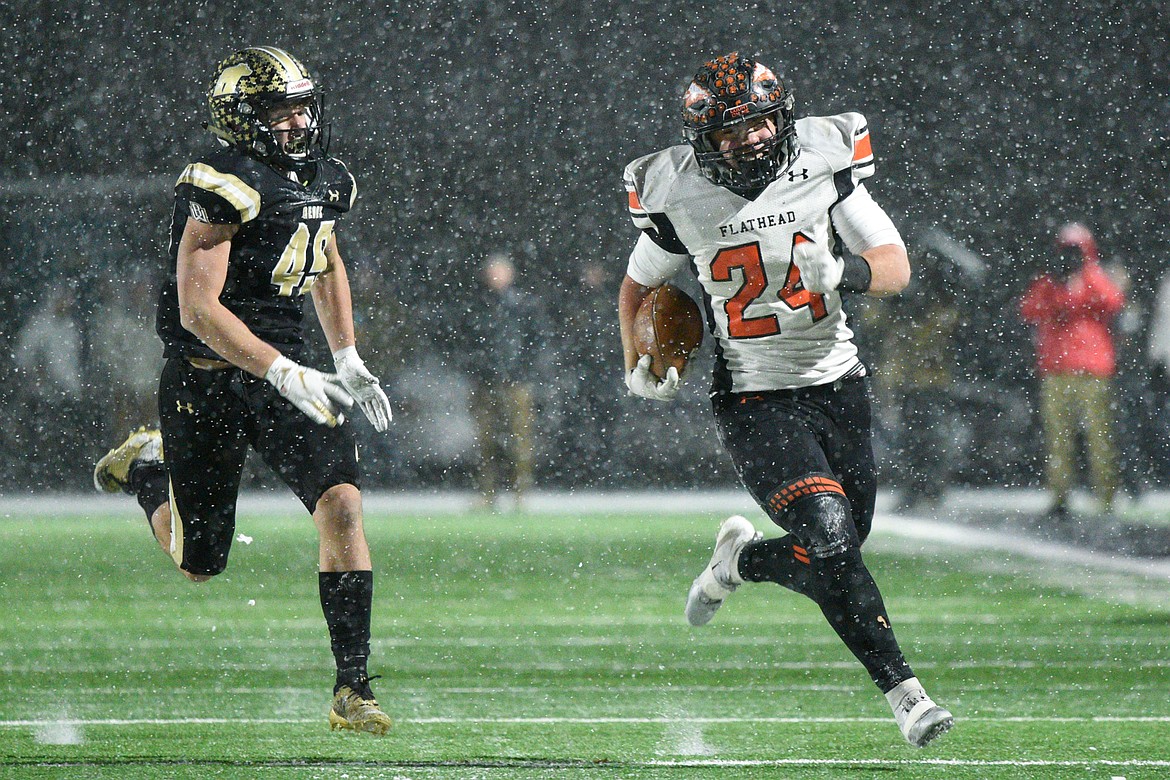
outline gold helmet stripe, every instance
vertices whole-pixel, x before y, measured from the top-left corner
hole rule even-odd
[[[240,215],[242,223],[252,220],[259,214],[261,202],[261,194],[234,175],[220,173],[208,165],[201,163],[195,163],[188,166],[181,175],[176,185],[185,183],[214,193],[225,199],[235,207]]]
[[[287,75],[287,82],[291,83],[304,79],[308,79],[309,75],[304,71],[296,60],[287,52],[279,48],[267,46],[254,47],[254,48],[267,54],[277,61],[283,69]]]

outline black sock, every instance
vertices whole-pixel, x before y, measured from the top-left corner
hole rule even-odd
[[[136,498],[140,506],[146,514],[148,524],[151,528],[153,534],[152,516],[159,507],[169,502],[169,479],[164,465],[156,462],[135,465],[129,475],[129,483],[130,491]]]
[[[370,651],[370,628],[372,605],[373,575],[372,571],[319,572],[319,592],[323,611],[331,638],[331,647],[337,667],[335,691],[345,684],[357,691],[356,686],[368,686],[367,662]]]
[[[746,545],[740,555],[738,568],[740,576],[746,581],[757,582],[772,582],[811,598],[810,562],[806,551],[792,535],[782,537],[765,539],[758,543]]]
[[[898,645],[877,586],[864,564],[859,549],[853,548],[824,559],[813,559],[811,567],[812,596],[833,628],[848,648],[862,663],[879,689],[885,693],[913,674]]]

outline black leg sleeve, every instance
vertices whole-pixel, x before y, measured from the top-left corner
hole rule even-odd
[[[372,571],[351,571],[347,572],[319,572],[319,592],[323,611],[331,638],[331,647],[337,666],[337,686],[343,685],[367,678],[367,663],[370,647],[373,576]]]
[[[740,556],[738,570],[744,581],[757,582],[773,582],[807,597],[812,597],[810,578],[810,562],[807,551],[792,534],[781,537],[767,539],[745,546]]]
[[[852,548],[828,558],[814,559],[811,566],[812,597],[832,627],[850,651],[859,659],[883,694],[900,682],[913,676],[896,639],[880,593],[857,548]]]
[[[169,502],[169,478],[164,465],[157,463],[152,463],[148,465],[139,465],[134,467],[130,475],[130,489],[146,516],[149,526],[154,512],[162,505]]]

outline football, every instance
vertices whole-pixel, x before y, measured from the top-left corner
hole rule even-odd
[[[633,341],[638,355],[650,355],[652,359],[650,372],[662,380],[671,366],[675,367],[681,376],[690,358],[701,345],[703,337],[703,317],[695,301],[678,287],[670,284],[665,284],[654,289],[644,300],[636,313],[633,326]]]

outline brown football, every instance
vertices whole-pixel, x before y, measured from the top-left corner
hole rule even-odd
[[[672,365],[682,374],[689,359],[700,346],[703,338],[703,319],[699,308],[693,299],[676,286],[667,283],[656,288],[644,299],[635,316],[632,336],[638,356],[649,354],[652,359],[650,370],[659,379],[663,379]]]

